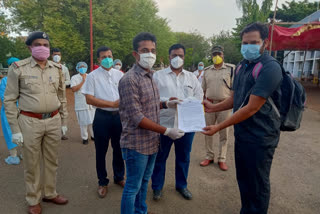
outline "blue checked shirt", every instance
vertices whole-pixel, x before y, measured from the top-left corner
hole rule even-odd
[[[158,89],[153,79],[153,73],[147,72],[137,65],[134,65],[122,78],[119,83],[119,87],[120,103],[119,110],[121,121],[123,128],[120,143],[121,148],[131,149],[145,155],[150,155],[156,153],[159,147],[159,134],[139,127],[141,121],[145,117],[159,124],[160,120],[160,98]]]

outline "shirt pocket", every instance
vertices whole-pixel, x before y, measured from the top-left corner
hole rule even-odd
[[[231,79],[230,74],[231,73],[227,72],[223,74],[222,77],[222,81],[224,86],[226,86],[226,87],[231,89],[232,87]]]
[[[59,78],[55,76],[49,76],[49,91],[52,93],[57,93],[59,86]]]
[[[188,81],[186,81],[183,86],[183,89],[184,95],[187,99],[187,97],[191,97],[193,96],[194,86]]]
[[[32,77],[24,77],[22,80],[22,88],[24,88],[25,89],[27,93],[32,94],[40,94],[42,92],[40,80],[37,78],[30,76]]]

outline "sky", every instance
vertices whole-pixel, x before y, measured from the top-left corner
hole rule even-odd
[[[232,30],[236,25],[236,18],[242,17],[242,13],[236,4],[236,0],[155,0],[158,5],[159,11],[158,15],[165,18],[169,21],[169,25],[173,31],[178,32],[191,32],[196,30],[206,37],[210,37],[214,34],[218,34],[221,30]],[[287,0],[279,0],[278,7],[286,1]],[[257,0],[260,4],[264,0]],[[318,0],[311,0],[308,2],[315,2]],[[274,5],[277,0],[274,0]]]

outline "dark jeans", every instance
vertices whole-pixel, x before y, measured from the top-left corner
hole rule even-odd
[[[103,186],[108,185],[109,181],[107,177],[106,164],[106,154],[108,150],[109,141],[111,138],[111,143],[113,150],[113,159],[112,163],[114,175],[114,181],[116,182],[120,181],[124,179],[124,164],[120,147],[120,138],[122,127],[119,114],[106,111],[97,108],[95,115],[93,123],[93,128],[95,140],[96,158],[96,169],[99,182],[99,186]]]
[[[123,158],[126,163],[126,172],[127,178],[125,186],[123,191],[121,203],[121,214],[147,214],[146,196],[147,194],[148,183],[152,174],[156,157],[156,153],[149,155],[145,155],[138,152],[134,150],[124,148],[122,150]]]
[[[173,143],[175,144],[175,157],[176,155],[175,164],[175,170],[176,188],[182,189],[187,187],[187,181],[190,159],[190,155],[192,147],[193,138],[195,133],[186,133],[183,137],[179,139],[174,141],[170,138],[161,134],[160,139],[160,148],[158,152],[154,169],[152,176],[152,190],[161,190],[163,187],[165,181],[166,161],[168,157]]]
[[[275,151],[275,147],[264,147],[260,146],[255,143],[244,142],[240,142],[236,140],[235,143],[235,157],[236,173],[241,199],[242,206],[240,214],[267,214],[268,210],[270,195],[270,182],[269,178],[273,157]]]

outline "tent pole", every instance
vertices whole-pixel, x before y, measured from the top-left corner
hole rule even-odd
[[[276,0],[276,3],[273,17],[272,22],[272,23],[271,38],[269,51],[270,57],[272,52],[273,37],[274,30],[275,20],[276,15],[277,11],[278,0]]]
[[[304,81],[307,82],[307,76],[305,74],[304,70],[306,58],[306,54],[307,52],[305,49],[304,54],[304,59],[302,68],[302,72],[301,77],[303,73],[304,79]]]

